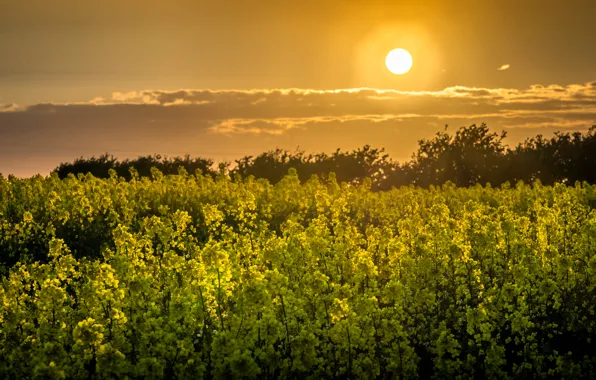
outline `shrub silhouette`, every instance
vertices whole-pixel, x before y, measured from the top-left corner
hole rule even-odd
[[[375,184],[379,184],[386,178],[386,174],[395,166],[388,158],[383,149],[374,149],[367,145],[365,147],[350,152],[343,152],[339,149],[330,155],[323,153],[315,155],[306,155],[303,151],[291,152],[279,149],[263,153],[256,157],[247,156],[236,161],[237,167],[230,172],[242,177],[253,176],[257,178],[265,178],[274,184],[280,181],[288,172],[290,168],[295,168],[302,183],[314,175],[324,176],[334,172],[338,182],[347,182],[355,184],[361,183],[367,177],[372,179]]]
[[[98,157],[76,159],[73,163],[62,163],[55,171],[61,179],[71,174],[90,173],[95,177],[108,178],[110,169],[129,181],[132,168],[142,177],[152,177],[151,168],[155,168],[164,174],[177,174],[180,167],[192,174],[199,170],[204,174],[214,176],[219,174],[243,178],[251,176],[277,183],[293,168],[297,171],[300,181],[304,182],[315,174],[324,177],[333,172],[339,182],[358,184],[370,177],[373,190],[381,190],[407,185],[424,187],[440,185],[449,182],[459,186],[484,185],[488,183],[498,186],[507,182],[514,183],[520,181],[529,182],[540,180],[544,185],[559,182],[574,183],[578,181],[596,183],[596,126],[591,127],[587,133],[555,133],[553,137],[546,138],[541,135],[527,139],[512,149],[504,143],[506,132],[497,133],[490,130],[485,123],[461,127],[452,134],[445,130],[437,133],[433,138],[420,140],[416,151],[409,162],[398,163],[390,159],[383,149],[372,148],[368,145],[352,151],[337,150],[331,154],[307,154],[303,151],[272,150],[256,156],[246,156],[235,161],[235,166],[231,168],[229,163],[221,163],[216,167],[212,159],[184,157],[164,158],[159,155],[141,156],[134,160],[119,161],[108,153]]]
[[[198,158],[191,158],[189,154],[183,157],[167,158],[160,155],[153,155],[141,156],[134,160],[125,160],[121,162],[107,153],[98,157],[82,158],[77,159],[72,163],[62,163],[55,171],[60,178],[64,178],[71,174],[85,174],[90,173],[94,176],[100,178],[110,178],[109,169],[115,170],[118,176],[131,180],[131,168],[134,168],[140,177],[152,177],[151,168],[154,167],[164,174],[177,174],[180,167],[183,167],[188,173],[194,173],[198,170],[207,175],[216,175],[216,171],[213,169],[214,161],[210,159]]]

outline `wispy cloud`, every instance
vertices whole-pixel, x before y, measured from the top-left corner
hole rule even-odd
[[[0,112],[7,112],[16,111],[18,108],[19,107],[15,104],[0,104]]]
[[[16,167],[10,162],[26,162],[35,158],[49,170],[60,162],[84,155],[125,152],[183,154],[188,153],[220,159],[231,159],[277,147],[292,149],[298,146],[311,151],[349,149],[367,144],[385,147],[392,156],[399,159],[409,158],[419,139],[429,137],[444,124],[458,126],[486,122],[493,129],[511,131],[512,143],[539,133],[547,134],[555,130],[584,130],[596,123],[596,81],[581,84],[561,85],[534,85],[524,89],[455,86],[436,91],[406,91],[365,88],[330,90],[292,89],[216,90],[205,89],[151,90],[114,94],[107,98],[96,98],[88,102],[61,104],[55,103],[24,106],[0,105],[0,172],[11,172]],[[40,165],[36,163],[26,167],[36,171]]]
[[[510,68],[512,66],[509,64],[504,64],[498,68],[496,69],[499,71],[504,71]]]

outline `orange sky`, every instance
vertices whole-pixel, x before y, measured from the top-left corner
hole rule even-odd
[[[123,158],[142,154],[195,155],[228,160],[278,147],[314,151],[355,148],[367,144],[385,148],[395,159],[408,159],[420,138],[429,137],[448,123],[454,127],[486,121],[494,130],[508,129],[511,144],[542,132],[585,130],[596,121],[596,50],[592,47],[596,30],[594,1],[413,1],[350,0],[252,1],[130,0],[126,1],[24,0],[3,3],[0,21],[0,173],[26,176],[39,172],[46,174],[62,161],[109,152]],[[383,66],[386,53],[397,46],[410,50],[415,63],[409,74],[394,76]]]

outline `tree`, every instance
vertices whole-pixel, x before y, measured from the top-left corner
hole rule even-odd
[[[506,161],[506,146],[502,143],[507,133],[503,131],[500,135],[489,130],[485,123],[479,126],[475,125],[460,128],[453,136],[446,132],[438,132],[433,139],[419,141],[419,150],[413,154],[408,175],[412,183],[423,187],[441,184],[450,181],[459,186],[469,186],[477,184],[494,183],[501,183],[504,178],[504,165]]]

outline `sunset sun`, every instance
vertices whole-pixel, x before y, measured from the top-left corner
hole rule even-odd
[[[391,51],[387,54],[385,62],[388,70],[395,74],[399,75],[407,73],[411,69],[413,62],[411,54],[407,51],[403,49],[399,48]]]

